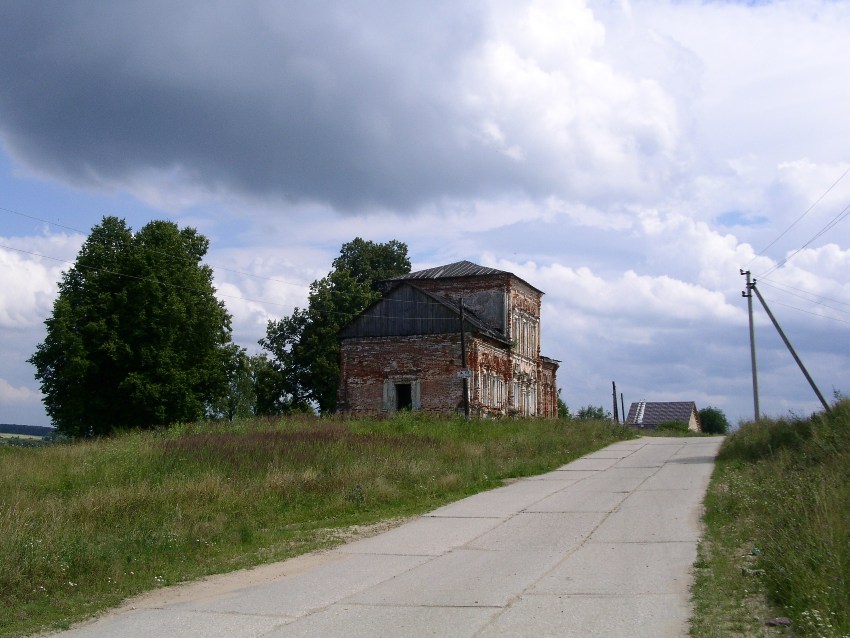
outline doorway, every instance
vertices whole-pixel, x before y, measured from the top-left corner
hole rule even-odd
[[[408,410],[412,410],[413,406],[412,395],[412,383],[395,383],[396,397],[396,411]]]

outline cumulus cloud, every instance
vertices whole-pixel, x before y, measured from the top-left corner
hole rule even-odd
[[[514,185],[535,195],[568,194],[574,197],[612,199],[612,195],[640,196],[644,189],[664,183],[664,174],[678,142],[677,107],[658,84],[650,79],[629,77],[598,58],[605,39],[605,29],[582,3],[542,1],[519,5],[500,5],[491,18],[493,27],[479,54],[468,58],[464,75],[467,111],[478,119],[482,141],[516,161]]]
[[[477,3],[281,2],[202,3],[197,0],[50,5],[13,0],[0,4],[0,141],[21,175],[107,197],[108,204],[130,200],[152,218],[167,212],[209,236],[218,293],[234,316],[234,336],[251,349],[270,320],[306,304],[308,283],[326,274],[341,244],[358,236],[376,241],[405,240],[415,269],[467,259],[513,271],[544,290],[544,351],[565,361],[561,376],[570,403],[607,403],[612,378],[636,399],[688,398],[721,405],[735,415],[748,413],[748,344],[740,268],[751,269],[819,377],[847,367],[846,355],[833,352],[847,320],[850,227],[843,220],[817,236],[850,202],[846,139],[850,138],[846,83],[834,81],[846,72],[850,5],[828,1],[743,3],[660,0],[590,3],[579,0],[498,0]],[[3,350],[23,361],[32,351],[63,265],[19,250],[72,260],[82,237],[4,239],[14,250],[0,251],[0,325]],[[809,401],[763,313],[756,315],[765,369],[764,390],[777,406]],[[21,365],[15,375],[3,374],[15,388],[32,372]]]
[[[17,330],[30,328],[35,324],[40,324],[49,313],[57,291],[57,283],[63,270],[67,269],[73,261],[82,241],[81,236],[55,235],[51,236],[20,238],[0,238],[0,306],[0,328]]]
[[[258,350],[257,340],[265,333],[268,322],[291,314],[295,307],[306,307],[309,283],[325,274],[330,265],[325,265],[326,256],[314,250],[300,250],[296,247],[278,248],[256,246],[250,249],[234,249],[213,251],[208,258],[214,264],[216,293],[233,317],[233,339],[252,353]]]
[[[0,404],[31,403],[39,401],[41,397],[40,393],[36,392],[29,388],[25,387],[16,387],[12,385],[4,379],[0,378]]]
[[[583,3],[538,0],[526,6],[510,3],[474,4],[460,10],[453,2],[413,6],[366,2],[353,6],[329,2],[295,6],[257,0],[237,5],[184,2],[153,9],[149,2],[108,5],[82,11],[76,3],[47,8],[27,2],[3,3],[0,55],[16,62],[0,69],[5,90],[0,98],[0,130],[10,152],[34,172],[105,191],[129,191],[152,205],[178,209],[231,192],[286,201],[321,201],[345,212],[372,207],[406,210],[436,197],[463,198],[513,192],[609,197],[612,192],[634,194],[661,185],[678,142],[677,108],[655,80],[629,77],[597,58],[606,31]]]
[[[850,269],[850,250],[843,250],[836,244],[830,243],[817,248],[801,250],[798,254],[792,253],[789,258],[793,257],[794,261],[793,265],[798,269],[808,271],[812,273],[817,272],[819,275],[818,279],[823,282],[825,277],[834,280],[843,280]]]
[[[44,426],[49,425],[49,421],[41,405],[42,394],[34,386],[18,385],[14,382],[10,383],[7,379],[0,377],[0,422],[16,424],[40,425]],[[4,348],[4,357],[9,351]]]

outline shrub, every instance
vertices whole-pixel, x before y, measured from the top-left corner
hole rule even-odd
[[[702,432],[709,434],[727,434],[729,430],[729,424],[726,416],[721,409],[713,407],[706,407],[698,411]]]
[[[685,433],[689,431],[688,424],[684,423],[680,421],[670,420],[672,421],[666,421],[658,425],[656,429],[659,430],[675,432],[680,432]]]
[[[598,421],[609,420],[612,418],[611,413],[606,411],[603,407],[588,405],[579,410],[576,416],[577,420],[585,420]]]

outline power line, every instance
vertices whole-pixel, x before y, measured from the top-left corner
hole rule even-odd
[[[837,318],[807,310],[788,304],[771,299],[771,303],[777,305],[783,306],[792,309],[824,319],[827,319],[833,321],[850,325],[850,321],[846,321],[842,319]]]
[[[109,269],[89,267],[77,264],[64,259],[52,257],[31,251],[0,244],[1,248],[45,259],[62,263],[71,264],[73,268],[89,270],[98,273],[102,272],[114,275],[118,277],[142,281],[149,281],[167,287],[184,290],[192,292],[205,292],[200,289],[163,282],[152,277],[143,277]],[[218,290],[214,291],[218,296],[245,301],[248,301],[282,307],[289,307],[285,304],[281,304],[261,299],[255,299],[222,293]]]
[[[78,229],[40,218],[11,209],[3,207],[0,207],[0,211],[6,212],[37,221],[38,221],[54,226],[79,233],[84,234],[83,232]]]
[[[294,286],[302,288],[308,287],[310,284],[297,283],[285,280],[253,274],[208,263],[208,265],[215,270],[233,273],[241,276]],[[6,212],[53,226],[78,233],[86,236],[87,232],[71,226],[64,225],[8,208],[0,207],[0,211]],[[176,259],[180,259],[184,258],[183,256],[153,249],[152,252]]]
[[[785,258],[778,262],[771,268],[760,275],[762,277],[768,275],[783,266],[800,252],[807,247],[817,239],[833,228],[850,215],[850,204],[849,204],[812,237],[799,248],[794,251]]]
[[[758,289],[754,281],[751,286],[748,283],[748,288],[756,295],[787,348],[824,408],[825,412],[829,412],[830,408],[819,389],[788,338],[768,305]],[[748,278],[749,280],[749,273],[747,273]]]
[[[754,261],[757,257],[761,256],[770,248],[774,245],[800,221],[810,213],[826,196],[830,192],[850,173],[850,166],[844,172],[832,185],[828,187],[814,203],[790,225],[771,242],[757,253],[746,265],[748,265]]]
[[[850,314],[850,311],[846,311],[839,308],[835,308],[825,303],[828,302],[850,307],[850,302],[846,302],[815,294],[802,289],[775,282],[763,278],[758,281],[761,284],[800,298],[820,306],[821,305],[834,311],[843,313]],[[796,293],[790,291],[797,291]]]
[[[309,290],[315,281],[310,284],[303,284],[275,278],[258,275],[207,263],[206,265],[217,271],[223,271],[254,279],[259,279],[272,282],[295,286],[302,289],[306,288]],[[84,235],[88,233],[77,228],[61,224],[5,207],[0,207],[0,211],[9,213],[75,232]],[[74,266],[75,262],[13,247],[6,245],[0,245],[2,248]],[[282,304],[262,299],[257,299],[234,295],[227,295],[216,290],[219,296],[237,300],[248,301],[280,307],[289,307],[289,304]],[[151,249],[151,252],[178,260],[188,258],[183,255],[179,255],[161,250]],[[348,299],[358,300],[360,298],[355,294],[347,295],[331,289],[332,293],[344,299],[348,296]],[[122,273],[112,272],[111,273],[122,277]],[[134,275],[124,274],[123,275],[134,279]],[[336,313],[346,317],[346,313]],[[401,300],[397,300],[401,303],[408,303]]]
[[[0,244],[1,248],[61,263],[69,264],[73,267],[99,273],[107,273],[118,277],[141,281],[148,281],[165,287],[195,292],[204,292],[204,290],[161,281],[153,277],[143,277],[105,268],[98,268],[79,265],[66,259],[58,258],[6,245]],[[442,317],[376,314],[362,312],[353,315],[382,319],[399,319],[441,321],[458,321],[452,317]],[[257,303],[285,308],[290,305],[273,302],[263,299],[258,299],[235,295],[225,294],[216,289],[214,294],[218,297]],[[435,301],[425,301],[393,299],[388,301],[397,304],[425,304],[435,306],[443,306]],[[320,314],[327,316],[336,316],[351,319],[352,313],[320,309],[315,310]],[[347,294],[332,289],[328,291],[334,296],[357,300],[359,298],[353,293]]]

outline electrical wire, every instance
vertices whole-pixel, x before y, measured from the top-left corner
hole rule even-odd
[[[301,288],[306,288],[309,284],[298,283],[280,279],[258,275],[228,268],[213,264],[206,264],[217,271],[222,271],[240,275],[241,276],[294,286]],[[0,211],[14,214],[29,219],[45,223],[49,225],[78,233],[82,235],[87,235],[87,232],[70,226],[64,225],[8,208],[0,207]],[[176,259],[183,259],[183,256],[153,249],[152,252]]]
[[[778,262],[772,267],[758,276],[765,277],[783,266],[789,261],[812,243],[845,219],[850,215],[850,204],[849,204],[813,236],[800,247],[783,259]]]
[[[761,256],[770,248],[774,245],[785,235],[799,222],[811,212],[850,172],[849,166],[840,177],[819,196],[815,202],[811,204],[809,208],[772,241],[762,249],[746,264],[744,268],[754,261],[757,257]]]
[[[62,263],[71,264],[73,268],[87,270],[97,273],[105,273],[114,275],[118,277],[130,279],[138,281],[148,281],[166,287],[201,293],[205,291],[200,289],[163,282],[152,277],[141,277],[137,275],[101,268],[88,267],[76,264],[65,259],[57,258],[30,251],[9,246],[4,244],[0,244],[1,248],[45,259]],[[254,299],[240,296],[224,294],[217,290],[214,292],[218,296],[245,301],[248,301],[282,307],[288,307],[288,304],[281,304],[260,299]]]
[[[846,311],[830,306],[824,302],[828,302],[850,307],[850,302],[846,302],[816,294],[802,289],[772,281],[772,280],[762,278],[758,280],[759,284],[773,288],[787,293],[818,305],[822,305],[835,311],[850,314],[850,311]],[[796,291],[810,296],[806,297],[789,291]]]
[[[206,265],[216,271],[223,271],[233,273],[245,277],[290,285],[303,289],[310,289],[313,284],[303,284],[265,276],[253,274],[208,263]],[[85,231],[69,226],[60,224],[15,210],[0,206],[0,211],[9,213],[85,235]],[[77,267],[75,262],[13,247],[6,245],[0,244],[0,248],[6,249]],[[262,299],[251,298],[237,295],[228,295],[216,290],[216,294],[221,297],[237,300],[259,303],[272,306],[288,308],[291,304],[282,304]],[[344,293],[331,289],[330,292],[340,299],[359,301],[361,297],[355,293],[350,294]],[[152,249],[153,253],[162,255],[177,260],[188,259],[184,256],[164,251]],[[138,279],[138,276],[111,271],[107,271],[114,275]],[[395,300],[399,303],[421,303],[413,301]],[[333,313],[347,318],[349,313]],[[415,319],[428,319],[428,317],[420,317]]]
[[[118,277],[141,281],[151,282],[164,287],[201,293],[205,292],[204,290],[161,281],[153,277],[143,277],[109,269],[82,266],[66,259],[52,257],[31,251],[0,244],[1,248],[61,263],[68,264],[77,269],[82,269],[97,273],[106,273]],[[313,310],[327,317],[334,316],[341,317],[348,321],[354,316],[362,316],[380,319],[399,319],[458,322],[456,317],[443,317],[373,314],[361,312],[357,313],[350,313],[317,308]],[[216,289],[214,294],[219,297],[257,303],[285,308],[289,308],[289,304],[282,304],[260,299],[222,293]],[[422,304],[445,307],[437,301],[424,301],[391,299],[390,302],[397,304]],[[329,292],[333,295],[351,300],[357,300],[362,299],[354,294],[343,293],[330,289]]]
[[[769,299],[771,305],[776,305],[786,307],[792,309],[824,319],[826,319],[840,323],[850,325],[850,321],[846,321],[835,317],[831,317],[827,315],[821,314],[808,310],[803,309],[792,305],[777,301],[773,299]]]

